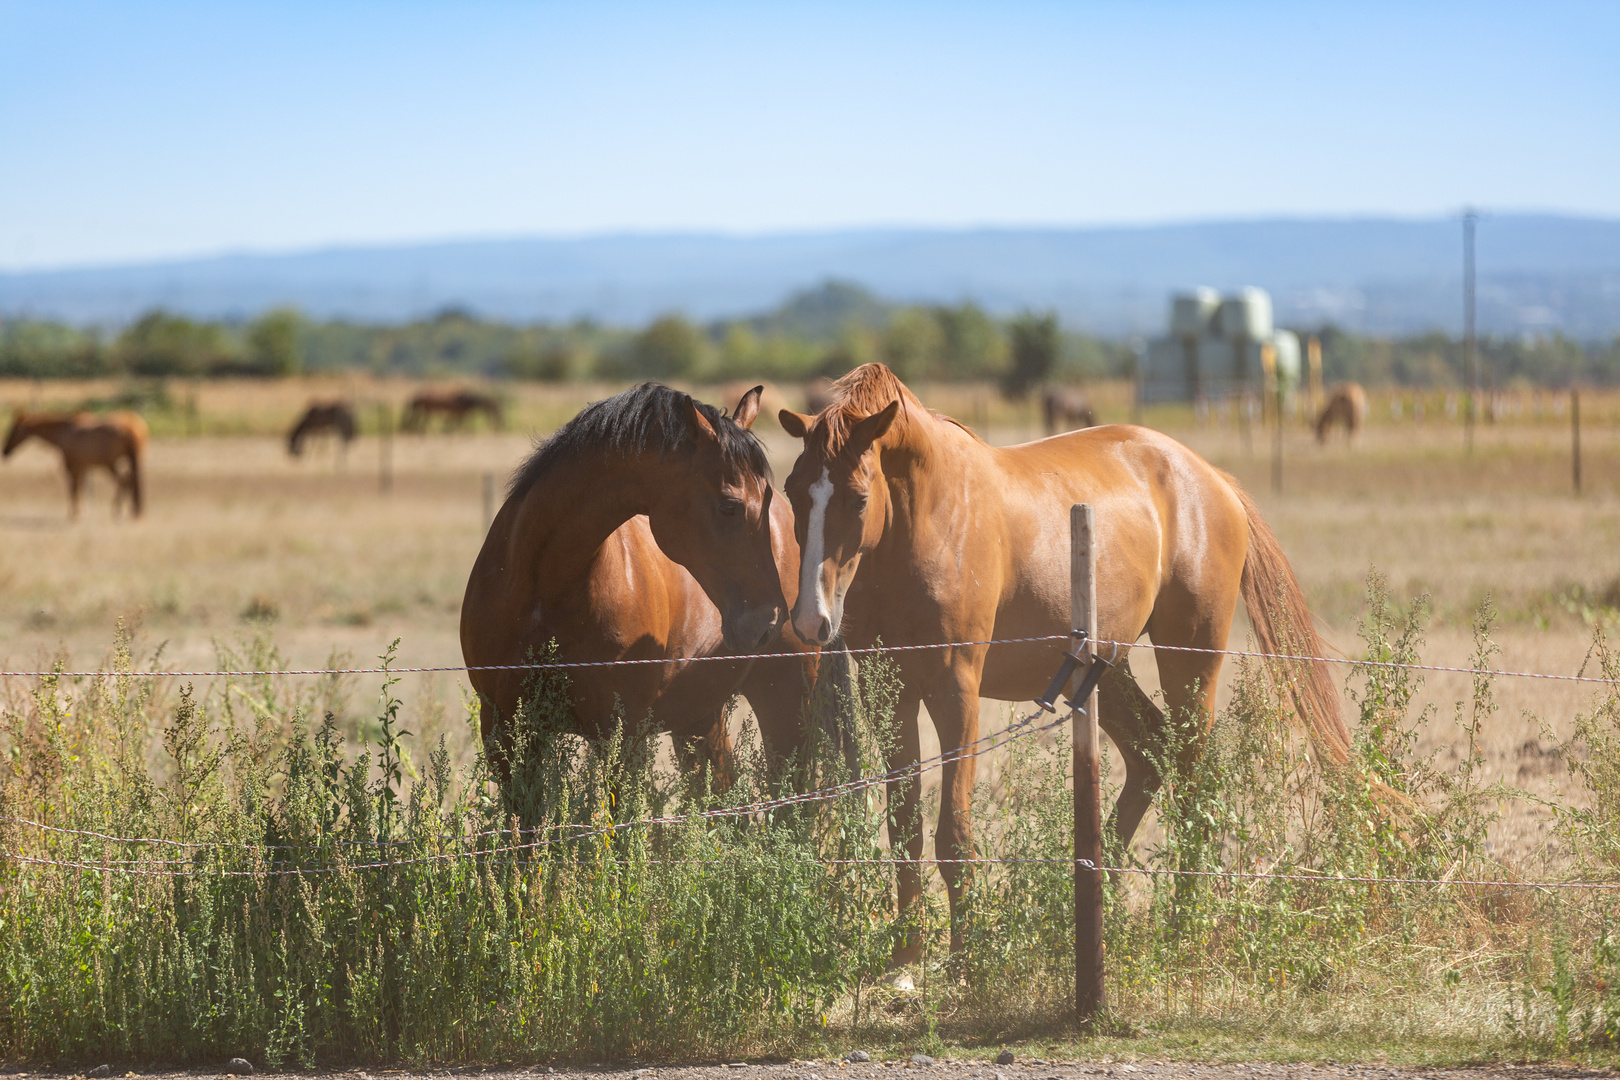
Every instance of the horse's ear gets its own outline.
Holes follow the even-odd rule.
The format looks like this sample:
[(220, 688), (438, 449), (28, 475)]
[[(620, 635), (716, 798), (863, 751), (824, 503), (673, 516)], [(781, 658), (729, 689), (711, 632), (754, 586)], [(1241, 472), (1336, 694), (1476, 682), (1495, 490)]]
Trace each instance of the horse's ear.
[(710, 422), (704, 417), (695, 400), (688, 395), (685, 400), (685, 407), (689, 423), (693, 433), (700, 441), (705, 440), (718, 443), (719, 438)]
[(881, 411), (865, 418), (853, 425), (845, 445), (845, 452), (858, 457), (865, 454), (875, 442), (889, 430), (899, 412), (901, 401), (897, 398)]
[(759, 414), (761, 396), (764, 389), (764, 385), (758, 385), (746, 392), (739, 401), (733, 415), (734, 421), (745, 430), (750, 428)]
[(807, 434), (810, 418), (784, 408), (778, 414), (779, 423), (786, 434), (794, 438), (803, 439)]

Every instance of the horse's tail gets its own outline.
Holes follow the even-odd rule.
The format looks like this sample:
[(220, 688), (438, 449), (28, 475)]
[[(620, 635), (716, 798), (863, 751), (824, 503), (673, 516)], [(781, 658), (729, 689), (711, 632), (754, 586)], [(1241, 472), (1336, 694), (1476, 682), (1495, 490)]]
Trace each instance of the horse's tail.
[(1278, 655), (1301, 655), (1312, 659), (1289, 662), (1289, 689), (1299, 717), (1320, 754), (1339, 764), (1349, 763), (1353, 740), (1344, 722), (1337, 688), (1325, 659), (1326, 645), (1316, 630), (1302, 590), (1281, 545), (1248, 494), (1230, 475), (1225, 479), (1244, 507), (1249, 529), (1249, 546), (1241, 577), (1241, 592), (1261, 652)]
[(128, 440), (126, 452), (129, 464), (129, 488), (134, 516), (139, 517), (143, 509), (143, 495), (141, 471), (141, 464), (149, 436), (149, 427), (139, 414), (126, 413), (123, 418)]
[(141, 516), (143, 509), (143, 493), (140, 454), (132, 451), (129, 455), (129, 484), (133, 513), (135, 517)]

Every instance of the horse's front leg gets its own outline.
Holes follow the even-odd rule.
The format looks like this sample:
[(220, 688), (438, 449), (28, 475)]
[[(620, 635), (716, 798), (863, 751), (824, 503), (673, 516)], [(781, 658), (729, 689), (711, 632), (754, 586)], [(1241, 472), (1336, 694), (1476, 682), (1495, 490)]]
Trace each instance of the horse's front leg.
[(69, 463), (66, 467), (66, 472), (70, 501), (70, 519), (76, 521), (79, 517), (82, 471)]
[[(897, 911), (903, 918), (918, 909), (922, 894), (922, 871), (919, 862), (922, 856), (924, 841), (919, 812), (920, 776), (907, 776), (887, 783), (888, 823), (891, 854), (898, 859), (902, 852), (912, 861), (897, 864)], [(920, 758), (919, 706), (921, 694), (909, 687), (903, 687), (894, 709), (893, 719), (900, 737), (898, 747), (889, 759), (890, 772), (894, 772), (917, 764)], [(916, 961), (921, 955), (919, 936), (913, 932), (906, 935), (891, 954), (890, 967), (899, 967)]]
[(962, 898), (971, 879), (972, 838), (971, 807), (978, 761), (973, 755), (979, 735), (979, 686), (980, 664), (958, 664), (925, 698), (944, 755), (968, 746), (967, 756), (947, 761), (943, 767), (939, 822), (936, 833), (935, 850), (947, 888), (951, 917), (950, 949), (955, 952), (962, 948)]

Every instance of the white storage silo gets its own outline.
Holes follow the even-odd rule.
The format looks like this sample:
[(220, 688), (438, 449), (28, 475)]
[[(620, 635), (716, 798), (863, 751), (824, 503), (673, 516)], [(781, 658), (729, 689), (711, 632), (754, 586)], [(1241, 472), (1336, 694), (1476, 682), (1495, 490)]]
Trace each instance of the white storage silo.
[(1245, 338), (1252, 341), (1265, 341), (1273, 335), (1273, 316), (1270, 296), (1265, 290), (1253, 287), (1245, 287), (1221, 302), (1217, 318), (1220, 334), (1229, 339)]
[(1287, 330), (1277, 330), (1274, 335), (1276, 372), (1285, 389), (1299, 386), (1302, 371), (1301, 358), (1301, 349), (1297, 335)]
[(1220, 306), (1219, 296), (1214, 289), (1201, 286), (1172, 297), (1170, 317), (1170, 335), (1178, 338), (1201, 337), (1211, 332), (1213, 321)]

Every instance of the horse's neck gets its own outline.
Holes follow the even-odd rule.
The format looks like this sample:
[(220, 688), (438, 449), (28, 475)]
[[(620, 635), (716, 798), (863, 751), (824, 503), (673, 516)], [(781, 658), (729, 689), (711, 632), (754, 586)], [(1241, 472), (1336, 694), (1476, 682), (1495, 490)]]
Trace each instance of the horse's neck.
[(508, 549), (517, 564), (528, 567), (541, 595), (569, 590), (581, 583), (607, 539), (631, 517), (649, 512), (656, 494), (678, 481), (676, 464), (659, 458), (617, 457), (558, 462), (524, 495), (516, 512), (508, 518)]
[(991, 449), (955, 424), (926, 414), (909, 422), (900, 438), (891, 443), (881, 444), (882, 464), (893, 510), (889, 537), (897, 546), (908, 547), (917, 541), (919, 533), (937, 535), (935, 530), (951, 518), (961, 516), (955, 512), (964, 482), (973, 484), (972, 476), (991, 465)]

